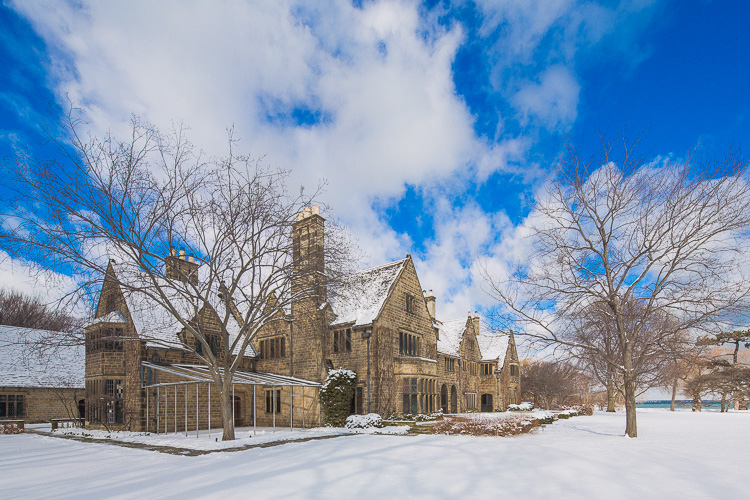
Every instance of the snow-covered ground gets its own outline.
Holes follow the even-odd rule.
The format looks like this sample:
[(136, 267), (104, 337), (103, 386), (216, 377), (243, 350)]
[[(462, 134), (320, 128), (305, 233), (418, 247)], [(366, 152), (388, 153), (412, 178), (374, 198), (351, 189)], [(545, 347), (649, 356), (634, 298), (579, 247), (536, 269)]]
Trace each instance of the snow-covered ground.
[[(210, 431), (202, 430), (196, 435), (195, 430), (184, 432), (170, 432), (161, 434), (120, 431), (90, 430), (74, 428), (55, 430), (54, 435), (84, 437), (97, 440), (104, 440), (153, 445), (205, 451), (238, 448), (254, 445), (340, 435), (359, 434), (402, 434), (408, 432), (408, 427), (394, 427), (359, 429), (324, 428), (299, 429), (260, 427), (256, 429), (243, 427), (235, 429), (235, 441), (221, 441), (222, 429), (214, 429)], [(50, 426), (38, 427), (36, 429), (48, 431)]]
[(699, 413), (638, 409), (639, 439), (623, 438), (624, 414), (597, 413), (592, 417), (577, 417), (557, 422), (533, 434), (509, 438), (454, 436), (396, 436), (363, 434), (231, 452), (218, 452), (195, 457), (179, 456), (100, 443), (86, 443), (31, 434), (0, 436), (0, 489), (3, 498), (88, 498), (92, 497), (225, 498), (378, 498), (402, 497), (443, 498), (496, 497), (547, 498), (746, 498), (750, 489), (750, 477), (744, 470), (750, 458), (750, 412)]

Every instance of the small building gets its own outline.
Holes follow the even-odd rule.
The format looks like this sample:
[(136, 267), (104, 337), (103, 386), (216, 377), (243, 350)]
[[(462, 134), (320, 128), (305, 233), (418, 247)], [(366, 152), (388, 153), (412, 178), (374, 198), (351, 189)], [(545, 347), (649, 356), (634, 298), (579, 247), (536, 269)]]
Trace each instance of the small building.
[(0, 325), (0, 419), (23, 419), (26, 423), (47, 422), (54, 418), (80, 418), (84, 416), (85, 409), (84, 402), (84, 347), (71, 335), (58, 332)]

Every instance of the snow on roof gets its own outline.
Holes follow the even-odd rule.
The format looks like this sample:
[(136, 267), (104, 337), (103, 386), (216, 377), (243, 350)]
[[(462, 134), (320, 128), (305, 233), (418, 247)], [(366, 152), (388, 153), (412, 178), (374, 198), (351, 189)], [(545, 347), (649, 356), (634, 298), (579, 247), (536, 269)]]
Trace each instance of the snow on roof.
[[(128, 285), (121, 288), (126, 304), (138, 336), (146, 341), (146, 347), (167, 347), (184, 349), (185, 345), (177, 335), (183, 330), (183, 325), (174, 314), (156, 302), (152, 296), (159, 296), (158, 287), (141, 272), (125, 265), (113, 263), (113, 268), (119, 282)], [(198, 313), (203, 304), (192, 296), (188, 285), (181, 287), (179, 282), (173, 284), (165, 282), (159, 287), (175, 310), (176, 314), (185, 320), (193, 319)], [(228, 331), (230, 344), (240, 333), (241, 327), (233, 314), (229, 314), (229, 319), (226, 326)], [(214, 294), (208, 294), (210, 305), (222, 319), (226, 311), (224, 301)], [(245, 355), (258, 356), (251, 343), (249, 344)], [(232, 353), (237, 354), (240, 343)]]
[(13, 387), (27, 387), (56, 388), (62, 387), (77, 388), (84, 388), (85, 352), (84, 345), (69, 345), (71, 340), (70, 334), (10, 326), (0, 325), (0, 386)]
[(482, 330), (477, 337), (483, 361), (492, 361), (497, 360), (502, 363), (504, 361), (510, 339), (509, 335), (502, 333), (494, 333)]
[(127, 321), (124, 315), (119, 311), (113, 311), (103, 316), (95, 319), (88, 326), (103, 323), (126, 323)]
[(336, 318), (331, 324), (331, 326), (350, 324), (354, 326), (362, 326), (371, 324), (377, 317), (396, 279), (405, 265), (407, 258), (394, 262), (352, 274), (343, 278), (330, 292), (329, 301)]
[(467, 318), (439, 322), (439, 339), (437, 345), (437, 350), (439, 353), (458, 357), (460, 345), (465, 329), (467, 322)]

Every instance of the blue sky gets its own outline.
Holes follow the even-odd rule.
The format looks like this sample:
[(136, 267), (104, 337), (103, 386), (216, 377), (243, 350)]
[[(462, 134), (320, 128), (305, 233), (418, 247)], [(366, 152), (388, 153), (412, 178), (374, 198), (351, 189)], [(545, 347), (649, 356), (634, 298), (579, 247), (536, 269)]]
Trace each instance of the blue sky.
[[(750, 98), (746, 89), (750, 68), (750, 7), (744, 2), (677, 1), (585, 2), (570, 0), (528, 1), (428, 2), (244, 2), (237, 0), (219, 3), (132, 2), (124, 6), (102, 2), (4, 1), (0, 12), (0, 155), (11, 157), (22, 147), (38, 152), (51, 106), (65, 106), (68, 98), (87, 110), (90, 133), (123, 132), (132, 113), (166, 129), (174, 120), (188, 124), (192, 141), (213, 155), (223, 153), (226, 126), (234, 125), (245, 151), (294, 172), (290, 184), (315, 185), (320, 178), (329, 181), (324, 199), (359, 239), (373, 266), (412, 253), (424, 288), (436, 290), (440, 317), (453, 317), (492, 305), (483, 291), (479, 268), (501, 269), (508, 260), (524, 253), (520, 229), (535, 195), (567, 140), (594, 154), (600, 133), (612, 138), (624, 129), (630, 137), (645, 133), (639, 151), (647, 157), (684, 154), (695, 146), (709, 156), (724, 157), (730, 149), (750, 145)], [(17, 255), (0, 263), (0, 278), (7, 282), (27, 283)]]

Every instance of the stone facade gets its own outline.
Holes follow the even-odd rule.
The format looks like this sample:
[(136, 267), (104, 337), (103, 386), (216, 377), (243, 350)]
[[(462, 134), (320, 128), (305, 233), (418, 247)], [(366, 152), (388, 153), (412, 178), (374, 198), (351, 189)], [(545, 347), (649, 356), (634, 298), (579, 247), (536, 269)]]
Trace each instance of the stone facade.
[[(47, 422), (55, 418), (68, 419), (80, 417), (84, 401), (84, 388), (70, 388), (60, 387), (56, 388), (18, 387), (0, 386), (0, 420), (8, 418), (17, 419), (22, 419), (27, 423)], [(18, 412), (20, 402), (21, 416)]]
[[(478, 315), (447, 323), (435, 319), (435, 295), (424, 293), (411, 257), (345, 277), (339, 282), (325, 281), (324, 221), (316, 207), (301, 214), (293, 228), (293, 256), (296, 269), (301, 270), (292, 285), (292, 293), (299, 297), (285, 313), (280, 312), (252, 338), (253, 353), (247, 353), (240, 369), (248, 373), (271, 374), (322, 383), (330, 369), (343, 367), (359, 375), (352, 412), (391, 414), (504, 410), (518, 395), (518, 359), (513, 338), (482, 332)], [(196, 341), (178, 329), (172, 334), (180, 340), (172, 347), (155, 346), (139, 335), (130, 305), (116, 283), (114, 265), (110, 265), (103, 284), (95, 321), (87, 327), (86, 378), (87, 426), (179, 432), (221, 424), (218, 388), (207, 383), (186, 385), (181, 377), (158, 370), (159, 366), (200, 364), (200, 359), (184, 346), (194, 347)], [(235, 425), (291, 425), (315, 425), (321, 422), (316, 389), (278, 385), (236, 385), (234, 391)], [(167, 258), (171, 276), (191, 281), (197, 279), (196, 263), (188, 256), (172, 254)], [(201, 310), (195, 319), (209, 329), (219, 319)], [(144, 362), (153, 363), (155, 368), (145, 367)]]

